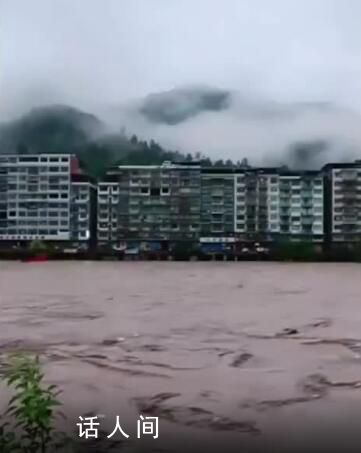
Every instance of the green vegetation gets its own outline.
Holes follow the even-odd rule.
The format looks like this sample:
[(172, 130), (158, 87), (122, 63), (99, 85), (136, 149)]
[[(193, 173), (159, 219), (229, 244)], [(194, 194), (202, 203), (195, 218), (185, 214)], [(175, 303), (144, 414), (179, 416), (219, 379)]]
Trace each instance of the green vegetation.
[[(0, 126), (0, 154), (9, 152), (26, 153), (40, 153), (44, 152), (57, 153), (72, 153), (78, 156), (84, 170), (92, 176), (98, 178), (102, 177), (108, 168), (113, 165), (136, 165), (159, 164), (167, 160), (176, 161), (200, 161), (205, 165), (209, 166), (213, 164), (211, 160), (198, 152), (191, 154), (185, 154), (178, 151), (165, 149), (153, 140), (148, 141), (142, 140), (135, 135), (129, 137), (122, 131), (118, 133), (109, 134), (104, 124), (94, 116), (66, 106), (54, 106), (34, 110), (16, 121)], [(218, 160), (213, 165), (225, 166), (240, 165), (241, 162), (237, 162)], [(245, 159), (243, 163), (248, 164)]]
[(43, 382), (44, 378), (38, 357), (33, 358), (25, 355), (13, 355), (5, 366), (4, 382), (14, 391), (14, 396), (10, 399), (7, 409), (0, 419), (0, 451), (6, 453), (20, 452), (31, 453), (49, 453), (64, 446), (66, 442), (65, 436), (55, 430), (54, 424), (57, 415), (56, 410), (61, 404), (57, 398), (60, 392), (55, 385), (45, 386)]

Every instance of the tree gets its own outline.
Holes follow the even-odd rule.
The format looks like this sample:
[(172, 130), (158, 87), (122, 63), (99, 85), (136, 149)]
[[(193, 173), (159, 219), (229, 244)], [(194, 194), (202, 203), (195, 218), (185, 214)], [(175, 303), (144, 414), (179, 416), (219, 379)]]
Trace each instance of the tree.
[(248, 160), (247, 158), (243, 158), (241, 162), (241, 167), (248, 168), (249, 166)]
[(134, 145), (137, 145), (138, 143), (138, 139), (136, 135), (134, 134), (133, 134), (130, 140), (130, 143)]

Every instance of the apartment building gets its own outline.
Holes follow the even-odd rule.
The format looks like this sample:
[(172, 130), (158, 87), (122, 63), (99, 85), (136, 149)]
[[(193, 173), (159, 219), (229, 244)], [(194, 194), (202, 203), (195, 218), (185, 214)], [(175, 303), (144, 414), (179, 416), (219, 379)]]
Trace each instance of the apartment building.
[(322, 172), (318, 171), (306, 171), (302, 172), (281, 172), (279, 176), (279, 233), (281, 237), (290, 239), (301, 240), (311, 240), (315, 242), (322, 242), (324, 238), (324, 185)]
[(202, 236), (213, 237), (226, 237), (234, 234), (234, 206), (235, 202), (234, 191), (235, 182), (234, 175), (234, 170), (225, 168), (203, 168), (201, 174), (201, 232)]
[(72, 181), (81, 174), (76, 158), (68, 154), (26, 154), (20, 155), (10, 154), (0, 156), (0, 241), (31, 241), (36, 239), (59, 242), (68, 242), (74, 240), (86, 241), (90, 239), (90, 214), (89, 199), (84, 199), (89, 217), (85, 217), (85, 223), (79, 217), (75, 220), (71, 215), (73, 198), (78, 189), (80, 184), (85, 184), (89, 191), (91, 187), (96, 188), (89, 182)]
[(353, 163), (332, 163), (328, 164), (324, 167), (325, 177), (325, 214), (326, 236), (327, 242), (342, 243), (340, 242), (348, 243), (359, 242), (361, 239), (361, 162), (357, 161)]
[(266, 241), (271, 239), (272, 233), (278, 233), (279, 229), (278, 219), (279, 213), (278, 174), (278, 170), (274, 168), (259, 168), (253, 169), (237, 170), (234, 176), (235, 184), (234, 198), (235, 202), (234, 225), (234, 230), (238, 238), (243, 241), (258, 240)]
[(165, 241), (176, 240), (194, 240), (198, 238), (200, 230), (201, 189), (200, 178), (201, 170), (200, 165), (190, 163), (178, 164), (166, 162), (161, 165), (143, 166), (120, 166), (108, 171), (107, 175), (98, 185), (98, 214), (97, 237), (100, 244), (130, 240)]
[(97, 195), (96, 186), (93, 180), (87, 175), (78, 172), (71, 175), (71, 193), (70, 216), (70, 223), (71, 241), (73, 245), (80, 247), (91, 247), (96, 245), (96, 230), (97, 226), (96, 211), (96, 197)]
[(323, 225), (323, 177), (321, 172), (293, 172), (280, 168), (255, 168), (242, 171), (238, 171), (235, 175), (235, 203), (234, 230), (238, 238), (245, 241), (272, 241), (285, 239), (322, 241), (324, 232)]

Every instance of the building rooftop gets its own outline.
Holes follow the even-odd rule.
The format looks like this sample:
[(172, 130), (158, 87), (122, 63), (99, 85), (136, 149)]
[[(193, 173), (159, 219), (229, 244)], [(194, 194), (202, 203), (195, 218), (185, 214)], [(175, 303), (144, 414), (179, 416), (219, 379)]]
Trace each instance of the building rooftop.
[(329, 163), (323, 166), (325, 167), (321, 168), (324, 170), (329, 170), (335, 168), (361, 168), (361, 160), (357, 160), (353, 162), (341, 163)]

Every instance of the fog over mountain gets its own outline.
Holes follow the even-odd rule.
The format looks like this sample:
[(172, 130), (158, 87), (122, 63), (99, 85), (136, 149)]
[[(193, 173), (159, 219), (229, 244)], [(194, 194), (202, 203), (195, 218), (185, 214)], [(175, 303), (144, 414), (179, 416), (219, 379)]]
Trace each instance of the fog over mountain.
[[(272, 164), (285, 161), (296, 166), (316, 166), (330, 160), (346, 160), (360, 157), (361, 143), (360, 123), (361, 109), (361, 30), (359, 23), (361, 4), (360, 0), (305, 0), (301, 2), (286, 0), (185, 0), (179, 1), (157, 0), (31, 0), (1, 0), (0, 5), (0, 120), (5, 123), (0, 141), (4, 145), (20, 129), (31, 127), (18, 122), (19, 118), (34, 108), (57, 105), (64, 105), (95, 116), (94, 131), (78, 129), (79, 123), (72, 115), (74, 127), (69, 124), (70, 116), (66, 114), (66, 121), (60, 126), (62, 138), (67, 130), (73, 143), (104, 134), (95, 124), (100, 119), (107, 133), (117, 134), (124, 127), (130, 137), (134, 133), (145, 139), (153, 139), (166, 148), (193, 153), (200, 152), (216, 159), (241, 159), (247, 156), (252, 164)], [(46, 114), (41, 108), (42, 117), (34, 131), (41, 131)], [(48, 135), (53, 125), (46, 128)]]
[(317, 167), (331, 160), (351, 160), (361, 156), (361, 116), (358, 112), (328, 103), (305, 102), (293, 103), (277, 102), (250, 96), (245, 96), (238, 92), (205, 87), (184, 87), (152, 95), (123, 107), (113, 110), (103, 117), (115, 128), (123, 126), (128, 130), (146, 138), (152, 138), (169, 148), (178, 149), (183, 152), (201, 152), (215, 159), (228, 159), (239, 160), (246, 156), (253, 164), (269, 165), (284, 163), (300, 168)]
[(90, 142), (112, 143), (112, 149), (116, 148), (117, 136), (137, 134), (140, 139), (154, 140), (166, 149), (177, 150), (185, 154), (201, 153), (213, 159), (231, 159), (236, 161), (246, 157), (254, 165), (273, 165), (286, 164), (294, 168), (318, 168), (328, 161), (351, 160), (361, 157), (361, 116), (356, 112), (326, 103), (279, 103), (241, 95), (240, 93), (203, 86), (191, 86), (153, 94), (115, 108), (102, 108), (96, 115), (63, 105), (56, 105), (33, 109), (25, 115), (15, 120), (3, 123), (0, 129), (0, 151), (15, 149), (19, 143), (26, 144), (35, 151), (46, 150), (53, 152), (60, 149), (71, 151)]

